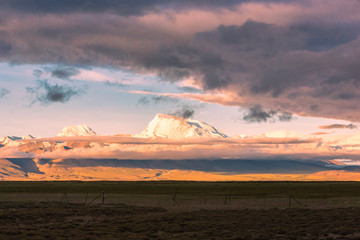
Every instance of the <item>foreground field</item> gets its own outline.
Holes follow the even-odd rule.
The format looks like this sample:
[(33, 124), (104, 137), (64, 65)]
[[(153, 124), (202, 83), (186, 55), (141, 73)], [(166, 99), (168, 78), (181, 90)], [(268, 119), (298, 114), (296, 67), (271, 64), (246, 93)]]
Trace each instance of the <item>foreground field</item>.
[(360, 219), (360, 183), (354, 182), (0, 182), (0, 239), (360, 239), (360, 232), (358, 224)]
[(65, 190), (69, 193), (75, 193), (79, 194), (104, 192), (110, 194), (143, 195), (170, 195), (177, 191), (180, 195), (189, 196), (206, 193), (210, 196), (223, 196), (224, 193), (231, 192), (233, 196), (252, 197), (257, 196), (264, 193), (268, 195), (291, 194), (301, 197), (310, 198), (315, 198), (321, 196), (325, 193), (330, 197), (360, 197), (360, 182), (202, 182), (180, 181), (120, 181), (93, 181), (36, 181), (32, 182), (28, 181), (0, 181), (0, 194), (13, 194), (17, 193), (36, 194), (56, 194)]
[(360, 183), (356, 182), (191, 182), (151, 181), (149, 182), (0, 182), (0, 202), (8, 201), (41, 202), (59, 202), (81, 204), (89, 203), (98, 204), (103, 202), (107, 204), (127, 204), (141, 206), (161, 207), (170, 210), (226, 209), (286, 208), (290, 207), (309, 208), (360, 207)]
[(278, 209), (256, 210), (203, 210), (179, 212), (167, 211), (161, 208), (131, 206), (127, 205), (112, 205), (92, 206), (52, 203), (24, 203), (6, 202), (1, 204), (0, 211), (0, 239), (111, 239), (360, 239), (360, 230), (358, 224), (360, 217), (360, 208), (322, 209)]

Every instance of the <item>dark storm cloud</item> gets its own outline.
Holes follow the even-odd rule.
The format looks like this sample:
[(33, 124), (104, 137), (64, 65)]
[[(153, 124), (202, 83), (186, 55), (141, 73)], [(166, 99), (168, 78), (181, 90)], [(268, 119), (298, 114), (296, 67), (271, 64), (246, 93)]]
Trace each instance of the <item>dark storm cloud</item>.
[(0, 88), (0, 99), (4, 97), (10, 93), (10, 91), (8, 89), (4, 88)]
[(291, 113), (278, 111), (273, 110), (265, 111), (262, 107), (261, 105), (254, 105), (253, 107), (249, 108), (247, 112), (243, 115), (243, 120), (250, 123), (256, 122), (260, 123), (262, 122), (266, 122), (270, 120), (275, 121), (276, 119), (283, 122), (291, 121), (292, 119), (292, 115)]
[(139, 99), (136, 105), (139, 106), (149, 106), (152, 104), (158, 104), (165, 103), (165, 104), (172, 103), (176, 103), (180, 101), (178, 99), (167, 96), (153, 96), (147, 97), (149, 96), (144, 96)]
[(267, 120), (273, 117), (275, 113), (276, 112), (270, 111), (268, 112), (263, 110), (261, 106), (260, 105), (256, 105), (250, 108), (249, 108), (248, 112), (243, 116), (243, 120), (249, 122), (259, 122), (257, 123), (263, 122), (267, 122)]
[(213, 31), (196, 34), (200, 41), (201, 40), (213, 43), (220, 46), (236, 47), (237, 50), (245, 52), (251, 52), (255, 54), (263, 55), (269, 57), (281, 51), (284, 51), (300, 49), (304, 47), (305, 34), (297, 29), (286, 28), (264, 23), (249, 20), (240, 26), (232, 25), (229, 26), (221, 25)]
[(328, 50), (336, 46), (347, 43), (354, 40), (359, 36), (360, 28), (360, 24), (344, 24), (346, 23), (338, 24), (325, 24), (307, 23), (303, 23), (292, 27), (292, 29), (306, 33), (307, 37), (306, 42), (306, 49), (314, 51), (323, 51)]
[(39, 69), (35, 69), (34, 71), (33, 69), (33, 74), (36, 78), (40, 78), (42, 75), (43, 73), (44, 72)]
[(146, 106), (150, 105), (151, 102), (149, 97), (143, 97), (139, 98), (139, 99), (136, 105), (139, 106), (139, 105)]
[[(251, 21), (247, 21), (241, 26), (220, 26), (214, 31), (198, 34), (197, 35), (196, 41), (211, 45), (209, 46), (220, 48), (221, 52), (219, 52), (218, 57), (222, 61), (214, 62), (208, 68), (215, 69), (221, 68), (220, 73), (228, 73), (227, 81), (219, 81), (222, 76), (216, 75), (210, 78), (204, 77), (203, 81), (209, 89), (226, 87), (233, 83), (242, 83), (237, 76), (245, 75), (251, 78), (249, 82), (244, 82), (253, 94), (270, 94), (276, 98), (286, 90), (295, 86), (300, 85), (306, 81), (312, 81), (312, 75), (319, 71), (320, 76), (327, 70), (331, 70), (325, 64), (330, 61), (323, 58), (319, 54), (310, 52), (313, 49), (319, 50), (332, 48), (355, 39), (360, 33), (360, 28), (350, 28), (345, 30), (341, 28), (334, 28), (330, 30), (326, 27), (312, 27), (310, 31), (310, 26), (280, 27), (273, 25)], [(306, 62), (308, 57), (317, 65), (311, 65)], [(334, 36), (340, 35), (343, 37), (338, 41), (334, 40)], [(354, 68), (347, 75), (357, 72)], [(319, 34), (325, 28), (326, 34)], [(330, 76), (336, 79), (344, 76), (336, 76)], [(235, 59), (232, 63), (228, 59)]]
[(51, 76), (54, 77), (62, 79), (68, 79), (79, 74), (80, 72), (78, 69), (72, 66), (57, 66), (53, 68), (47, 67), (45, 67), (45, 70), (51, 73)]
[(70, 13), (68, 12), (84, 13), (88, 12), (93, 13), (104, 13), (104, 12), (128, 16), (129, 15), (141, 15), (148, 11), (153, 11), (166, 8), (184, 9), (202, 7), (229, 7), (242, 2), (249, 2), (249, 0), (227, 0), (217, 1), (201, 0), (184, 2), (176, 0), (120, 0), (75, 0), (77, 1), (69, 0), (56, 1), (38, 0), (34, 0), (30, 1), (26, 0), (2, 0), (0, 3), (0, 8), (10, 11), (16, 11), (29, 13)]
[(183, 92), (192, 93), (199, 93), (202, 91), (196, 88), (185, 86), (183, 87), (179, 87), (177, 88)]
[(30, 95), (32, 99), (30, 106), (37, 102), (41, 104), (46, 106), (50, 104), (55, 102), (59, 102), (64, 103), (69, 101), (72, 97), (81, 95), (86, 93), (86, 87), (78, 88), (73, 87), (65, 85), (51, 84), (46, 80), (37, 80), (37, 87), (27, 87), (26, 90)]
[(318, 127), (321, 129), (355, 129), (358, 127), (354, 124), (332, 124), (330, 125), (324, 125)]
[(185, 104), (181, 106), (178, 109), (173, 112), (171, 112), (168, 114), (175, 116), (181, 117), (186, 119), (188, 118), (192, 118), (199, 109), (205, 107), (202, 105), (191, 105)]
[[(0, 2), (1, 29), (0, 34), (0, 61), (15, 63), (58, 64), (66, 66), (94, 66), (126, 69), (140, 74), (145, 73), (155, 74), (165, 81), (177, 81), (189, 78), (206, 93), (220, 92), (232, 97), (238, 106), (248, 108), (260, 103), (264, 109), (280, 109), (289, 114), (280, 114), (278, 120), (290, 120), (290, 113), (305, 115), (336, 118), (360, 121), (359, 91), (360, 77), (360, 2), (351, 0), (329, 4), (323, 0), (315, 1), (305, 0), (300, 2), (286, 1), (135, 1), (51, 1), (39, 0), (31, 1), (9, 0)], [(59, 71), (53, 75), (62, 78), (70, 78), (74, 72)]]
[(144, 10), (154, 8), (156, 4), (160, 5), (166, 3), (166, 1), (157, 1), (147, 0), (133, 1), (127, 0), (123, 1), (109, 0), (79, 0), (75, 1), (71, 0), (54, 1), (40, 0), (34, 0), (30, 1), (24, 0), (4, 0), (0, 2), (0, 7), (9, 11), (16, 11), (28, 13), (57, 13), (80, 12), (110, 12), (128, 15), (137, 14), (141, 14)]
[(111, 82), (107, 80), (104, 84), (107, 86), (121, 88), (125, 87), (128, 85), (118, 82)]
[[(287, 111), (309, 115), (351, 119), (356, 121), (360, 120), (360, 115), (356, 113), (360, 110), (355, 102), (360, 100), (360, 92), (357, 90), (360, 82), (359, 50), (360, 42), (358, 38), (354, 40), (354, 36), (360, 35), (358, 30), (340, 41), (328, 43), (324, 40), (325, 44), (311, 42), (312, 35), (310, 31), (302, 31), (298, 28), (290, 28), (278, 27), (261, 23), (247, 22), (242, 26), (238, 27), (228, 26), (221, 26), (213, 32), (198, 35), (204, 44), (208, 38), (209, 44), (219, 52), (219, 57), (226, 63), (220, 71), (228, 73), (228, 81), (218, 81), (222, 77), (202, 78), (203, 84), (210, 89), (225, 89), (232, 92), (236, 91), (240, 97), (246, 96), (249, 103), (254, 102), (276, 102), (271, 107), (270, 103), (266, 108), (271, 108), (275, 105), (279, 106)], [(312, 107), (316, 101), (319, 108), (315, 111)], [(289, 117), (283, 116), (280, 120), (285, 120)], [(211, 69), (215, 69), (219, 66), (215, 65)], [(260, 115), (260, 119), (264, 119), (264, 115)], [(342, 31), (335, 33), (341, 35)]]
[(4, 40), (3, 41), (0, 37), (0, 57), (1, 55), (5, 56), (9, 54), (10, 54), (12, 47), (12, 45), (8, 42)]
[(187, 118), (191, 118), (195, 113), (195, 109), (194, 109), (189, 106), (184, 106), (180, 109), (179, 109), (172, 113), (169, 114), (180, 117), (187, 119)]
[(58, 66), (50, 67), (44, 67), (41, 69), (37, 69), (33, 70), (33, 75), (37, 78), (41, 78), (41, 76), (45, 73), (50, 73), (52, 77), (69, 80), (70, 78), (79, 74), (81, 72), (75, 67), (71, 66), (57, 65)]
[(278, 115), (278, 120), (282, 122), (287, 122), (292, 120), (293, 118), (292, 114), (288, 112), (283, 112)]

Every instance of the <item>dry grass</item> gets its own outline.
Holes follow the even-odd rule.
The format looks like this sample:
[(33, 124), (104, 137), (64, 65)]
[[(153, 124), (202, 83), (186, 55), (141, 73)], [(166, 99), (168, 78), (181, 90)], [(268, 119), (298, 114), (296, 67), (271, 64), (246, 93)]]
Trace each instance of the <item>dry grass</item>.
[[(38, 182), (2, 182), (0, 186), (0, 239), (39, 239), (142, 239), (299, 239), (360, 239), (360, 229), (358, 224), (360, 219), (359, 183), (295, 183), (232, 182), (226, 183), (170, 182)], [(101, 206), (102, 197), (90, 205), (84, 205), (85, 196), (88, 191), (88, 203), (103, 191), (106, 193), (105, 204)], [(290, 194), (299, 201), (301, 205), (292, 200), (290, 209), (288, 199)], [(173, 207), (171, 199), (177, 191), (176, 203)], [(66, 189), (69, 203), (62, 196)], [(325, 202), (324, 195), (325, 190), (327, 194)], [(61, 196), (62, 202), (57, 202)]]
[(111, 239), (359, 239), (360, 235), (358, 224), (360, 217), (360, 208), (316, 209), (266, 209), (223, 210), (171, 211), (167, 211), (161, 208), (119, 205), (88, 206), (72, 204), (68, 205), (56, 203), (28, 203), (2, 202), (0, 209), (0, 239)]

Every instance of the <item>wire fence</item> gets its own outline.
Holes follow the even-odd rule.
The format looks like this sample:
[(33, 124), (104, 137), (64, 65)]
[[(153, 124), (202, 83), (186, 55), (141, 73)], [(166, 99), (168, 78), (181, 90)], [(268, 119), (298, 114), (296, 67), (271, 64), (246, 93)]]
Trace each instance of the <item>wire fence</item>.
[(183, 194), (178, 190), (168, 194), (108, 194), (104, 191), (97, 193), (68, 193), (66, 189), (62, 189), (56, 194), (28, 194), (24, 193), (0, 194), (0, 202), (9, 201), (49, 202), (57, 202), (65, 204), (82, 204), (86, 206), (93, 205), (106, 205), (123, 204), (145, 206), (150, 206), (163, 207), (169, 209), (250, 209), (273, 208), (330, 208), (353, 207), (360, 207), (360, 197), (330, 197), (325, 193), (310, 196), (302, 196), (298, 194), (274, 194), (262, 193), (250, 195), (237, 195), (231, 192), (225, 192), (222, 194), (212, 195), (207, 192), (192, 194)]

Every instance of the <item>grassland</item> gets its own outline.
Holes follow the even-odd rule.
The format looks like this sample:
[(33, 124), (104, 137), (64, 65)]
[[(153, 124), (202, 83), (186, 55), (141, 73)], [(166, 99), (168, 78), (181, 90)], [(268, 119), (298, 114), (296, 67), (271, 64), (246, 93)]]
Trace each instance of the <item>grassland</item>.
[(28, 182), (4, 181), (0, 183), (0, 194), (27, 193), (39, 194), (41, 193), (46, 194), (57, 193), (65, 189), (69, 193), (94, 193), (105, 192), (111, 194), (140, 194), (145, 196), (150, 194), (163, 195), (172, 194), (175, 190), (184, 195), (190, 195), (207, 193), (214, 196), (222, 195), (227, 192), (231, 192), (234, 196), (253, 197), (261, 194), (276, 195), (284, 195), (291, 194), (307, 198), (317, 197), (321, 196), (325, 193), (330, 197), (360, 197), (360, 182), (189, 182), (167, 181), (122, 182), (94, 182), (66, 181), (62, 182), (58, 181), (40, 181)]
[[(360, 218), (360, 183), (356, 182), (0, 182), (0, 239), (360, 239), (360, 229), (358, 225)], [(103, 192), (105, 193), (104, 205), (101, 196), (90, 204), (88, 204)]]

